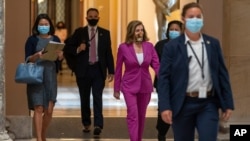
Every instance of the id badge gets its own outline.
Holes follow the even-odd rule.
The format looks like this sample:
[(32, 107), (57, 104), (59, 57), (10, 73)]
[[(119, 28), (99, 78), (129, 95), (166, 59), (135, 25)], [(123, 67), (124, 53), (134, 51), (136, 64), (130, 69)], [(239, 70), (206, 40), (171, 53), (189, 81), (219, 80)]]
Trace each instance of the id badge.
[(199, 89), (199, 96), (197, 97), (202, 98), (207, 98), (207, 87), (203, 86), (202, 85)]

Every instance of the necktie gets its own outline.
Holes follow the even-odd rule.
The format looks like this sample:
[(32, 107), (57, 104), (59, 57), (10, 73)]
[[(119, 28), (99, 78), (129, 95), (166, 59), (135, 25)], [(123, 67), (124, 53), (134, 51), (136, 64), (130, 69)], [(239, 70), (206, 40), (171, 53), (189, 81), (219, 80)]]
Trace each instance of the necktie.
[(95, 63), (96, 61), (96, 44), (95, 33), (95, 29), (93, 28), (91, 28), (91, 36), (90, 40), (91, 38), (90, 52), (90, 59), (89, 59), (91, 63)]

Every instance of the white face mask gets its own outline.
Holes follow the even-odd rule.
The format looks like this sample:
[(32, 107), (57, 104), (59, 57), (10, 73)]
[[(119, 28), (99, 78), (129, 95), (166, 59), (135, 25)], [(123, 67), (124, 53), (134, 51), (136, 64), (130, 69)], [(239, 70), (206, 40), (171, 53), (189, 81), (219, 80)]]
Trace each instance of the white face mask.
[(136, 36), (135, 41), (138, 42), (142, 42), (143, 40), (143, 36), (139, 34), (137, 35)]

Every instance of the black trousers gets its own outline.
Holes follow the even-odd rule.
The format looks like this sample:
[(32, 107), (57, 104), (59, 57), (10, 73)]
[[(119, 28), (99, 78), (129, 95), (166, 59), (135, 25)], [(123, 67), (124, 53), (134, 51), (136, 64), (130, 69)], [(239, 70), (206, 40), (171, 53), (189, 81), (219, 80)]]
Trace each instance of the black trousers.
[(171, 125), (166, 123), (162, 120), (161, 115), (158, 111), (157, 123), (156, 128), (158, 131), (158, 138), (164, 137), (164, 139), (166, 135), (170, 127), (170, 126)]
[[(159, 111), (159, 107), (158, 109), (158, 114), (156, 128), (158, 131), (158, 139), (162, 139), (165, 138), (168, 131), (170, 127), (170, 126), (171, 125), (166, 123), (162, 120), (161, 115)], [(156, 87), (156, 91), (158, 94), (158, 90)], [(157, 86), (157, 84), (154, 85)]]
[(84, 77), (78, 77), (76, 78), (78, 87), (79, 89), (80, 96), (81, 112), (81, 117), (83, 126), (87, 126), (91, 125), (91, 111), (90, 106), (91, 102), (90, 99), (91, 89), (92, 91), (93, 101), (94, 121), (94, 126), (99, 126), (97, 127), (103, 128), (103, 114), (102, 110), (103, 106), (102, 99), (102, 95), (105, 84), (105, 80), (102, 75), (101, 72), (100, 68), (98, 63), (97, 63), (93, 65), (89, 65), (88, 68), (87, 75)]

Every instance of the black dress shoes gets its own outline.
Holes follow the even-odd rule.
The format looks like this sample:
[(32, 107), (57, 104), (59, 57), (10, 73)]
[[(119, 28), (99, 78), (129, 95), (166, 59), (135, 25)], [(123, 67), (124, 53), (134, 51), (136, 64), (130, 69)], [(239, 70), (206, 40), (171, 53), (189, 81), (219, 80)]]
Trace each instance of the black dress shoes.
[(100, 134), (102, 130), (101, 128), (97, 126), (97, 127), (94, 128), (94, 132), (93, 133), (95, 137), (99, 137)]
[(159, 135), (158, 133), (158, 141), (166, 141), (166, 137), (163, 135)]

